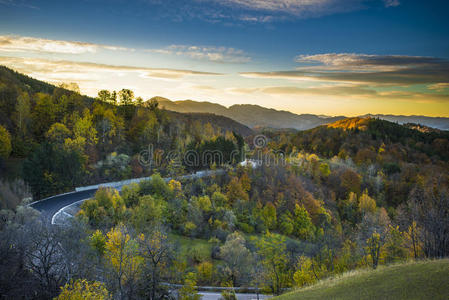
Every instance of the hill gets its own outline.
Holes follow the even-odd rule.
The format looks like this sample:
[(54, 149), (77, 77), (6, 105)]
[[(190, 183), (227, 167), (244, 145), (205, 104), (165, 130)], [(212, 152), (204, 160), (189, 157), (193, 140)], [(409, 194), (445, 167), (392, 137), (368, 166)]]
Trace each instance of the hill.
[[(161, 106), (168, 110), (186, 113), (187, 112), (203, 112), (212, 113), (225, 116), (233, 119), (252, 128), (263, 127), (281, 129), (286, 128), (290, 128), (298, 130), (307, 130), (322, 125), (330, 123), (347, 118), (344, 116), (338, 116), (332, 117), (323, 115), (305, 114), (296, 114), (286, 111), (281, 111), (267, 108), (256, 105), (242, 104), (231, 106), (228, 108), (219, 104), (208, 102), (201, 102), (190, 100), (172, 101), (166, 98), (160, 97), (153, 97), (161, 103)], [(418, 116), (406, 116), (384, 115), (379, 114), (377, 115), (369, 115), (359, 116), (362, 118), (368, 117), (381, 119), (400, 124), (413, 123), (443, 130), (449, 130), (449, 118)]]
[[(75, 186), (144, 176), (151, 174), (156, 166), (151, 157), (144, 162), (142, 157), (150, 147), (157, 153), (157, 171), (165, 175), (176, 172), (180, 173), (210, 167), (212, 161), (195, 165), (175, 165), (173, 154), (181, 160), (188, 151), (196, 150), (207, 145), (227, 156), (235, 150), (241, 151), (243, 144), (243, 138), (253, 133), (250, 128), (224, 116), (210, 113), (181, 113), (160, 109), (159, 104), (150, 102), (146, 105), (134, 99), (133, 91), (123, 89), (118, 92), (102, 90), (98, 98), (93, 98), (80, 94), (77, 86), (68, 84), (58, 87), (23, 75), (5, 67), (0, 68), (0, 208), (13, 205), (4, 205), (8, 189), (2, 188), (2, 180), (14, 181), (23, 179), (30, 187), (35, 199), (69, 190)], [(226, 161), (232, 164), (238, 163), (235, 157)]]
[(449, 299), (449, 259), (440, 260), (411, 263), (381, 267), (376, 270), (356, 271), (350, 272), (341, 276), (322, 281), (315, 285), (288, 293), (274, 299), (282, 300), (305, 299), (436, 299)]
[[(313, 152), (327, 157), (331, 157), (335, 155), (348, 155), (352, 157), (359, 155), (362, 161), (376, 160), (376, 153), (372, 151), (381, 147), (385, 150), (394, 150), (393, 154), (401, 156), (401, 160), (423, 160), (423, 157), (419, 157), (416, 153), (425, 153), (428, 157), (437, 156), (443, 160), (449, 160), (449, 132), (437, 130), (423, 130), (424, 127), (409, 124), (403, 125), (388, 121), (369, 117), (361, 118), (358, 117), (345, 119), (304, 131), (296, 133), (292, 139), (293, 145), (308, 152)], [(409, 155), (399, 154), (398, 150), (398, 146), (402, 147), (401, 152)]]

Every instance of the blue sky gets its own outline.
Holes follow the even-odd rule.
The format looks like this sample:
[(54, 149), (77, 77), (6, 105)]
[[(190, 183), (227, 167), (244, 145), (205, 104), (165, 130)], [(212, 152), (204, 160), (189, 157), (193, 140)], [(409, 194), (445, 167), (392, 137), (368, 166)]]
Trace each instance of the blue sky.
[(449, 22), (447, 16), (449, 5), (446, 1), (368, 0), (137, 0), (130, 1), (114, 0), (55, 1), (0, 0), (0, 63), (40, 79), (55, 83), (67, 81), (77, 82), (83, 92), (93, 96), (101, 88), (115, 89), (132, 88), (145, 99), (157, 95), (177, 99), (190, 98), (230, 105), (238, 103), (250, 103), (302, 113), (338, 114), (353, 115), (369, 113), (416, 114), (449, 116)]

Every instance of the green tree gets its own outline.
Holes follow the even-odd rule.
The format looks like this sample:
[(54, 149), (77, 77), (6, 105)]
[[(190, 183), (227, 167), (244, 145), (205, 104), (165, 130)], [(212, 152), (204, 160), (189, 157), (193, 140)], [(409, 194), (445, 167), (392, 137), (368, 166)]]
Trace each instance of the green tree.
[(308, 239), (312, 237), (313, 237), (314, 232), (314, 228), (315, 229), (309, 214), (308, 212), (303, 205), (296, 204), (295, 206), (294, 215), (294, 227), (293, 234), (302, 239)]
[(7, 158), (8, 158), (12, 150), (11, 142), (11, 138), (9, 133), (4, 127), (0, 125), (0, 158), (6, 159)]
[(56, 119), (56, 115), (55, 104), (50, 96), (51, 95), (39, 93), (35, 95), (37, 96), (36, 104), (33, 110), (32, 114), (32, 118), (33, 130), (38, 139), (38, 140), (42, 140), (45, 134), (53, 123), (54, 123)]
[(165, 206), (163, 201), (160, 198), (149, 195), (144, 196), (140, 197), (138, 205), (132, 210), (132, 222), (136, 229), (143, 231), (147, 228), (153, 228), (158, 225), (162, 223), (162, 214)]
[(250, 281), (251, 267), (253, 264), (253, 259), (251, 253), (245, 245), (245, 239), (239, 232), (234, 232), (228, 236), (224, 245), (220, 249), (220, 256), (225, 262), (230, 271), (231, 278), (230, 279), (233, 286), (244, 283), (248, 283)]
[(80, 184), (84, 178), (85, 172), (84, 163), (85, 165), (85, 157), (78, 151), (44, 143), (33, 152), (25, 161), (23, 165), (23, 172), (25, 181), (30, 185), (33, 196), (37, 199), (46, 196), (72, 188)]
[(276, 215), (276, 209), (274, 205), (270, 202), (268, 202), (264, 207), (262, 211), (262, 213), (263, 221), (266, 227), (271, 230), (271, 229), (275, 229), (276, 225), (277, 218)]
[(45, 136), (46, 136), (47, 140), (51, 142), (51, 143), (60, 144), (64, 144), (65, 140), (70, 137), (71, 133), (70, 131), (64, 124), (60, 123), (54, 123), (47, 132)]
[(262, 259), (262, 265), (264, 266), (266, 278), (268, 282), (268, 286), (275, 295), (279, 295), (285, 287), (289, 286), (288, 261), (286, 251), (286, 247), (285, 238), (277, 234), (268, 232), (256, 242), (258, 249), (258, 253)]
[(30, 110), (31, 112), (29, 95), (27, 92), (23, 92), (17, 97), (16, 110), (15, 120), (16, 126), (17, 126), (21, 137), (25, 136), (27, 134), (28, 130), (28, 126), (30, 119)]

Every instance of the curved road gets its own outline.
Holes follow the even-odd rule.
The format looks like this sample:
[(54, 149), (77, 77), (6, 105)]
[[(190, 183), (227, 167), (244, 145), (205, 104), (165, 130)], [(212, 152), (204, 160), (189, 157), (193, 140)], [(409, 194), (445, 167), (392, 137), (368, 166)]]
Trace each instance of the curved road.
[(61, 209), (64, 207), (84, 199), (90, 198), (94, 195), (97, 190), (97, 188), (93, 189), (76, 192), (71, 192), (66, 194), (62, 194), (47, 198), (30, 204), (29, 206), (39, 211), (46, 220), (51, 221), (52, 217)]

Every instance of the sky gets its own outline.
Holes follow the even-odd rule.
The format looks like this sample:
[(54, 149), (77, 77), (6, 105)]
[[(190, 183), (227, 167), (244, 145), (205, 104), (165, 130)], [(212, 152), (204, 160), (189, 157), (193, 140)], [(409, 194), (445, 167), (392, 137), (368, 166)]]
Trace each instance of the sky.
[(217, 103), (227, 106), (235, 104), (252, 104), (299, 113), (354, 116), (368, 114), (423, 115), (449, 117), (449, 1), (377, 0), (89, 0), (65, 1), (0, 0), (0, 64), (41, 80), (56, 84), (76, 82), (84, 94), (95, 96), (100, 89), (117, 90), (128, 88), (144, 99), (160, 96), (175, 100), (190, 99)]

